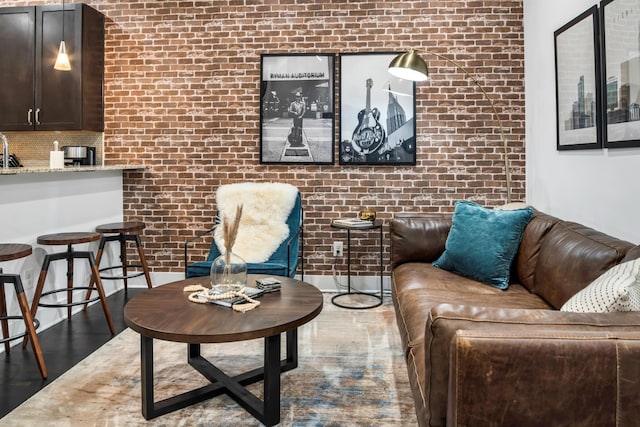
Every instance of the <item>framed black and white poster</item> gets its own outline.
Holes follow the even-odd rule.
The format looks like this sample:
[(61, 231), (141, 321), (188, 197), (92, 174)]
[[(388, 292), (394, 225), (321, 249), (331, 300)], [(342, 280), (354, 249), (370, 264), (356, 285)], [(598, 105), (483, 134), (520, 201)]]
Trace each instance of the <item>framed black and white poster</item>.
[(601, 93), (599, 52), (598, 7), (594, 6), (554, 32), (556, 84), (556, 129), (558, 150), (597, 149), (602, 147), (600, 93)]
[(399, 53), (371, 53), (361, 54), (356, 53), (340, 55), (340, 130), (339, 163), (343, 165), (416, 165), (415, 86), (415, 82), (399, 79), (391, 75), (387, 70), (389, 63)]
[(602, 24), (603, 70), (604, 76), (603, 81), (605, 97), (603, 108), (605, 112), (604, 144), (607, 148), (630, 147), (640, 147), (640, 3), (636, 0), (605, 0), (601, 2)]
[(334, 96), (335, 76), (335, 56), (331, 54), (294, 54), (286, 55), (265, 54), (261, 56), (260, 137), (260, 164), (334, 164), (335, 108)]

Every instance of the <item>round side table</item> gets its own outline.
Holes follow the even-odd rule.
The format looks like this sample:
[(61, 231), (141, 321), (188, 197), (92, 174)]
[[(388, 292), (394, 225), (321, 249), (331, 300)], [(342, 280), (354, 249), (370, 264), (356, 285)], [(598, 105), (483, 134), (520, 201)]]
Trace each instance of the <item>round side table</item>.
[[(338, 294), (332, 297), (331, 301), (335, 305), (342, 308), (353, 309), (368, 309), (380, 306), (383, 302), (383, 221), (378, 219), (374, 221), (369, 225), (345, 225), (332, 222), (331, 227), (347, 231), (347, 291)], [(351, 232), (370, 231), (379, 229), (379, 247), (380, 281), (380, 287), (379, 294), (360, 291), (351, 287)], [(339, 300), (346, 296), (351, 296), (354, 295), (361, 295), (375, 299), (372, 304), (354, 306), (339, 302)]]

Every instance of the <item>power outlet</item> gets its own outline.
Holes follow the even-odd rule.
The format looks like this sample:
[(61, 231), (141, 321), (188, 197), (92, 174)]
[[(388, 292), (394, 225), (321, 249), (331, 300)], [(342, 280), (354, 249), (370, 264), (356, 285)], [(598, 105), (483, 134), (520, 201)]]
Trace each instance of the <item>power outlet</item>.
[(333, 256), (335, 257), (339, 257), (343, 256), (343, 242), (339, 241), (334, 241), (333, 244)]
[(29, 290), (33, 288), (35, 288), (34, 277), (34, 270), (28, 270), (24, 273), (24, 277), (23, 286), (25, 290)]

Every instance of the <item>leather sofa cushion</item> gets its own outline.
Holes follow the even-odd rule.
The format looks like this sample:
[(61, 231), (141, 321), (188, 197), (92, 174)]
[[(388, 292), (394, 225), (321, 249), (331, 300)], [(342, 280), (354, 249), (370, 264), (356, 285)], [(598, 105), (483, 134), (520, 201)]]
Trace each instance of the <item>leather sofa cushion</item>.
[(526, 227), (521, 240), (519, 249), (513, 266), (515, 271), (512, 274), (512, 279), (516, 278), (519, 283), (531, 291), (533, 291), (535, 270), (542, 242), (544, 238), (554, 225), (560, 221), (558, 218), (536, 211), (532, 219)]
[(390, 259), (392, 269), (403, 262), (431, 262), (438, 258), (445, 249), (445, 245), (452, 222), (451, 216), (435, 215), (400, 214), (396, 217), (403, 219), (400, 221), (393, 221), (390, 227), (394, 228), (391, 233), (391, 254)]
[(628, 251), (623, 261), (629, 261), (635, 259), (640, 258), (640, 245), (636, 246)]
[(635, 245), (619, 240), (579, 224), (567, 222), (563, 222), (555, 225), (548, 233), (547, 237), (542, 241), (536, 266), (534, 278), (533, 292), (540, 296), (556, 309), (560, 308), (566, 301), (624, 258), (627, 251)]
[(431, 308), (442, 303), (451, 303), (474, 306), (531, 309), (550, 308), (548, 304), (539, 297), (531, 293), (519, 284), (513, 284), (506, 290), (501, 290), (494, 287), (433, 266), (427, 263), (405, 263), (394, 269), (392, 282), (394, 301), (398, 306), (396, 313), (405, 317), (398, 320), (404, 350), (407, 354), (411, 347), (423, 344), (426, 322)]

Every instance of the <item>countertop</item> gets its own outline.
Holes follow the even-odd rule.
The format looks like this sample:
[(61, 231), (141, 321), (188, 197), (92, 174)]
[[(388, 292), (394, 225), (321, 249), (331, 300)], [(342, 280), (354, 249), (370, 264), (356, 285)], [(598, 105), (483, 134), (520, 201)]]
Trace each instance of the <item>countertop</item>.
[(0, 175), (11, 175), (22, 174), (39, 173), (84, 172), (115, 170), (127, 170), (146, 169), (143, 165), (116, 164), (112, 165), (80, 166), (68, 166), (61, 169), (53, 169), (46, 166), (32, 166), (12, 168), (4, 169), (0, 167)]

